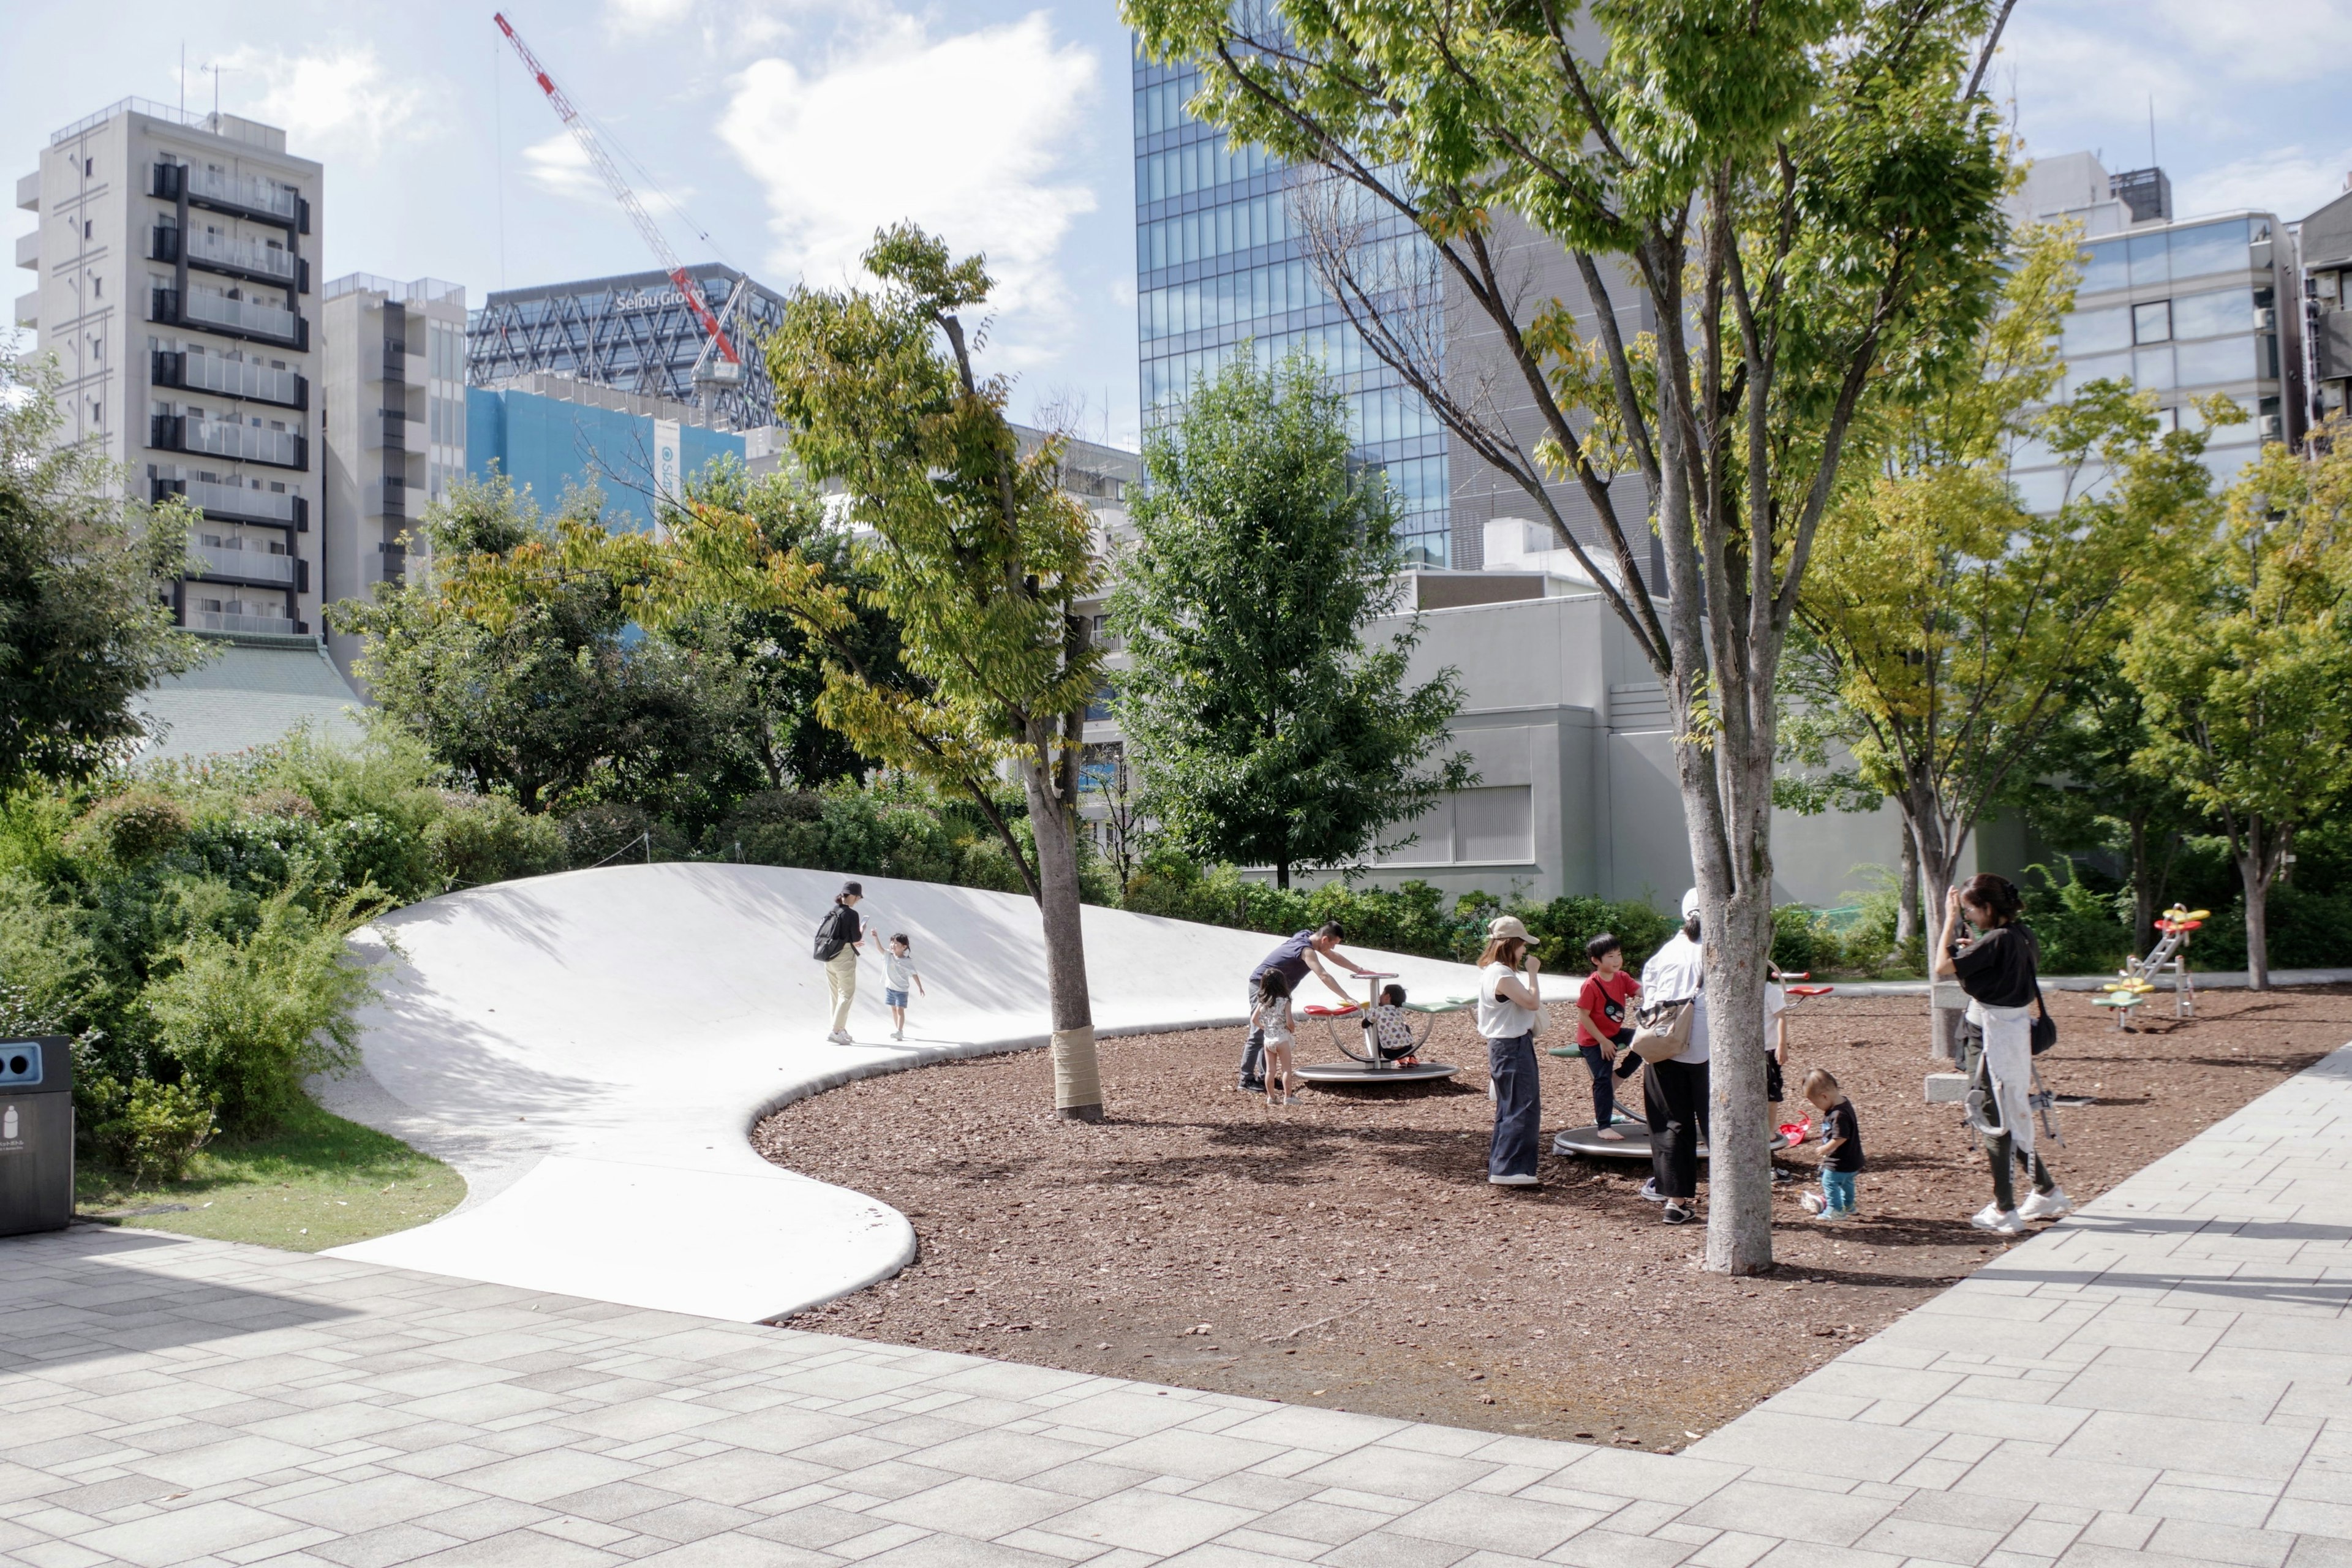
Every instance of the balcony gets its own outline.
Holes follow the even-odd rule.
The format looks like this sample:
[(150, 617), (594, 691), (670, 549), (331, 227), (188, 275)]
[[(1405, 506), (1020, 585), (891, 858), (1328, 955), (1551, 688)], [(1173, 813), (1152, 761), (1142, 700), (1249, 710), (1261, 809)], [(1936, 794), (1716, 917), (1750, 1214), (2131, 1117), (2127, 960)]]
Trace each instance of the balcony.
[(297, 293), (309, 291), (309, 263), (285, 249), (196, 230), (184, 231), (171, 225), (159, 225), (152, 231), (150, 257), (160, 261), (179, 261), (184, 252), (190, 267), (278, 285)]
[(22, 210), (38, 212), (41, 184), (41, 177), (38, 169), (27, 174), (19, 176), (16, 184), (16, 205)]
[(309, 231), (310, 205), (296, 190), (273, 181), (182, 164), (159, 163), (154, 166), (152, 192), (158, 198), (176, 201), (184, 196), (192, 205), (281, 225), (305, 234)]
[(151, 353), (151, 382), (157, 386), (199, 390), (306, 411), (309, 388), (308, 379), (294, 372), (276, 369), (248, 361), (233, 361), (218, 355), (158, 351)]
[(407, 420), (404, 413), (391, 408), (363, 413), (360, 416), (362, 427), (362, 446), (368, 449), (379, 449), (394, 458), (408, 451), (406, 438)]
[(2314, 322), (2313, 332), (2316, 375), (2324, 381), (2352, 377), (2352, 310), (2323, 310)]
[(16, 262), (18, 267), (37, 271), (39, 267), (39, 230), (18, 237), (16, 245)]
[(154, 479), (152, 499), (157, 505), (175, 495), (214, 520), (287, 527), (298, 532), (308, 531), (307, 504), (304, 497), (201, 479)]
[(408, 485), (399, 477), (386, 477), (381, 483), (381, 514), (386, 518), (405, 519), (409, 514), (407, 509)]
[(267, 551), (198, 544), (191, 547), (191, 554), (205, 564), (204, 577), (276, 585), (295, 585), (298, 575), (298, 558), (289, 554), (272, 554)]
[(299, 635), (301, 624), (282, 616), (265, 616), (243, 613), (191, 610), (186, 612), (184, 624), (189, 629), (221, 632), (288, 636)]
[(177, 289), (155, 289), (152, 290), (150, 321), (161, 324), (184, 326), (307, 352), (309, 348), (309, 321), (293, 310), (191, 289), (184, 298)]
[(384, 340), (382, 345), (380, 357), (363, 354), (364, 380), (400, 383), (406, 379), (406, 352), (404, 343), (394, 340)]
[(206, 455), (289, 468), (308, 469), (307, 439), (298, 433), (266, 429), (227, 421), (173, 416), (156, 416), (152, 417), (150, 446), (160, 449)]

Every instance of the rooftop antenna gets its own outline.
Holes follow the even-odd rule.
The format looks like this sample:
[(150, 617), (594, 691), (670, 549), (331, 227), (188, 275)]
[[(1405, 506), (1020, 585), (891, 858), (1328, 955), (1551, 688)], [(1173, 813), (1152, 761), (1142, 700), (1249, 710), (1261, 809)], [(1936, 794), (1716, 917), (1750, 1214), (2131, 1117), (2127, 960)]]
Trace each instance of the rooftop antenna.
[(2152, 92), (2148, 96), (2148, 128), (2150, 153), (2149, 165), (2152, 169), (2158, 166), (2156, 127), (2153, 106), (2153, 97)]
[(186, 50), (184, 38), (180, 47), (179, 92), (179, 109), (184, 121), (185, 113), (185, 101)]
[(215, 98), (213, 115), (216, 127), (220, 111), (221, 78), (234, 68), (215, 64), (208, 64), (201, 68), (214, 76)]

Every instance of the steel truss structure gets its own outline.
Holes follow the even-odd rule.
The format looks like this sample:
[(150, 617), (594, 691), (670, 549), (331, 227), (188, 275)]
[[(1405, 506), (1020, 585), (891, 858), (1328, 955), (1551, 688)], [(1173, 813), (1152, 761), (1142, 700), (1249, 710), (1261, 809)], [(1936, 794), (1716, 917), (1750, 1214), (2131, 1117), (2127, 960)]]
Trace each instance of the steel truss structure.
[[(736, 385), (695, 385), (692, 374), (709, 339), (666, 272), (647, 272), (490, 293), (485, 305), (469, 315), (467, 364), (468, 384), (484, 386), (532, 372), (550, 373), (612, 388), (700, 405), (719, 426), (740, 430), (773, 425), (773, 395), (761, 343), (782, 322), (783, 300), (754, 281), (745, 291), (726, 328), (743, 362), (744, 378)], [(685, 268), (711, 313), (722, 310), (740, 274), (723, 264), (705, 263)]]

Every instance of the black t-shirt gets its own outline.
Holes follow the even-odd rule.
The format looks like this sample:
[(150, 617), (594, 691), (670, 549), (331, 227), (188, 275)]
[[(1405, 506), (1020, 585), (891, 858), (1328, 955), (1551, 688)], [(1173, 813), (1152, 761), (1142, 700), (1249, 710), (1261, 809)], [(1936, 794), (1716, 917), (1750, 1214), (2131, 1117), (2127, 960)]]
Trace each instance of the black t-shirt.
[(1954, 955), (1954, 970), (1967, 995), (1989, 1006), (2022, 1007), (2034, 1002), (2039, 944), (2029, 928), (2013, 922), (1990, 931), (1960, 948)]
[(1843, 1173), (1858, 1173), (1864, 1169), (1864, 1156), (1856, 1112), (1851, 1101), (1847, 1100), (1832, 1107), (1824, 1113), (1823, 1143), (1842, 1138), (1846, 1142), (1825, 1157), (1824, 1163), (1827, 1169)]

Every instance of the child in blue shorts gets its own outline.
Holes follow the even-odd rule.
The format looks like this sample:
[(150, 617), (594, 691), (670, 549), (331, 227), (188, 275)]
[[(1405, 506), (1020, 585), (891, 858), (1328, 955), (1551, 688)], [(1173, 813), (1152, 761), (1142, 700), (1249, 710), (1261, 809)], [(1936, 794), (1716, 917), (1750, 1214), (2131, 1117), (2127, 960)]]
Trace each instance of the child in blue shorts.
[(918, 990), (923, 990), (922, 978), (911, 961), (909, 937), (902, 931), (892, 936), (885, 958), (886, 978), (885, 1001), (892, 1015), (893, 1024), (892, 1040), (902, 1040), (906, 1012), (909, 1001), (909, 985)]

